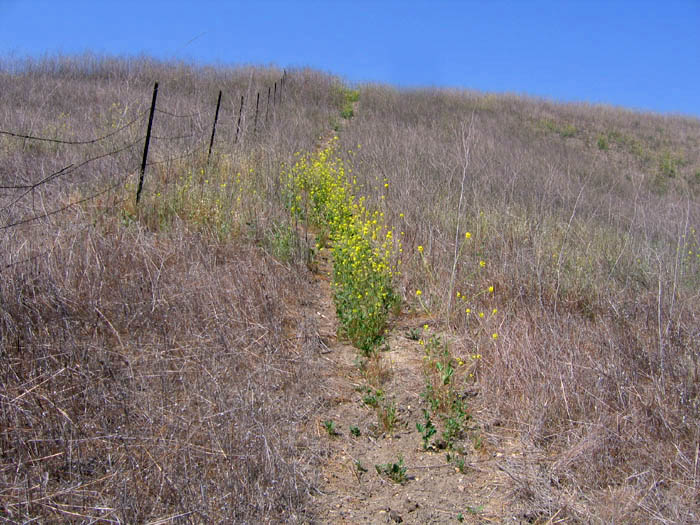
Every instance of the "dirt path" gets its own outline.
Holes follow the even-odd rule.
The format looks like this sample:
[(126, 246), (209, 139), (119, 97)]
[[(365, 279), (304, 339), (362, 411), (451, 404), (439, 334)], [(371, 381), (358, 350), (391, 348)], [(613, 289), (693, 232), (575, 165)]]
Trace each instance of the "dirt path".
[[(457, 446), (462, 463), (455, 462), (455, 450), (441, 445), (440, 433), (445, 424), (437, 423), (439, 431), (431, 438), (431, 445), (427, 451), (416, 423), (425, 423), (424, 412), (430, 405), (421, 395), (426, 389), (425, 348), (414, 334), (421, 332), (425, 337), (424, 325), (431, 325), (431, 319), (406, 307), (391, 320), (384, 351), (377, 353), (374, 359), (363, 357), (360, 351), (337, 337), (337, 323), (331, 288), (332, 263), (330, 250), (326, 249), (318, 256), (312, 300), (304, 315), (315, 324), (319, 336), (320, 384), (323, 397), (320, 410), (311, 421), (309, 430), (325, 445), (326, 455), (320, 468), (318, 490), (312, 501), (315, 523), (358, 524), (404, 523), (409, 524), (466, 523), (545, 523), (528, 512), (520, 497), (527, 488), (521, 485), (517, 472), (534, 466), (533, 458), (526, 458), (525, 447), (506, 430), (487, 423), (488, 415), (480, 406), (481, 401), (476, 387), (469, 389), (465, 399), (470, 416)], [(336, 133), (320, 139), (319, 150), (327, 147)]]
[[(312, 503), (319, 523), (349, 524), (354, 523), (500, 523), (506, 520), (510, 523), (532, 523), (524, 511), (516, 509), (511, 500), (516, 487), (505, 466), (510, 462), (518, 462), (516, 447), (501, 436), (479, 429), (478, 435), (481, 442), (477, 451), (466, 437), (466, 446), (472, 446), (461, 469), (447, 459), (448, 449), (425, 450), (415, 423), (424, 421), (422, 409), (428, 405), (420, 395), (425, 389), (423, 346), (407, 337), (409, 329), (423, 326), (428, 320), (418, 314), (402, 311), (393, 321), (388, 339), (388, 350), (380, 353), (378, 362), (360, 365), (360, 351), (336, 339), (337, 323), (331, 294), (330, 277), (332, 266), (327, 249), (320, 257), (318, 272), (315, 276), (317, 292), (308, 312), (317, 318), (321, 344), (323, 407), (313, 422), (313, 431), (327, 447), (328, 455), (320, 474), (319, 493), (314, 496)], [(383, 410), (366, 404), (379, 389), (384, 393), (383, 406), (395, 406), (395, 420), (390, 430), (382, 421)], [(395, 465), (406, 468), (404, 480), (393, 482), (387, 474), (380, 474), (375, 466)], [(468, 401), (473, 416), (474, 428), (479, 423), (478, 394)]]

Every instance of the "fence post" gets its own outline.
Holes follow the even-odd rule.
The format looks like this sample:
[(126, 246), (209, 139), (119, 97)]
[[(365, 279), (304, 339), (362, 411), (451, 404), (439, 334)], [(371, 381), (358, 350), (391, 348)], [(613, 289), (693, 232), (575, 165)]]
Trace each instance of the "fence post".
[(216, 108), (214, 121), (212, 131), (209, 148), (207, 159), (207, 165), (209, 162), (210, 158), (214, 141), (216, 125), (217, 123), (219, 112), (222, 96), (222, 91), (220, 90), (218, 95), (218, 99)]
[(136, 197), (136, 203), (138, 206), (143, 185), (144, 178), (151, 133), (158, 90), (158, 82), (155, 82), (154, 86), (147, 130), (144, 147), (143, 156), (138, 187)]
[(273, 102), (276, 106), (277, 104), (277, 82), (275, 82), (274, 85), (274, 91)]
[(267, 127), (268, 120), (269, 108), (270, 102), (271, 88), (269, 85), (268, 89), (267, 100), (266, 111), (265, 120), (265, 124)]
[(257, 129), (258, 113), (259, 106), (260, 94), (261, 93), (257, 92), (256, 107), (254, 123), (254, 133), (255, 133)]
[(235, 138), (234, 143), (235, 144), (237, 143), (240, 130), (242, 112), (243, 108), (244, 101), (244, 97), (245, 96), (241, 95), (241, 101), (240, 105), (239, 114), (237, 125)]
[(283, 90), (284, 87), (286, 83), (286, 71), (285, 69), (282, 78), (281, 76), (280, 85), (280, 92), (279, 96), (280, 102), (282, 102)]

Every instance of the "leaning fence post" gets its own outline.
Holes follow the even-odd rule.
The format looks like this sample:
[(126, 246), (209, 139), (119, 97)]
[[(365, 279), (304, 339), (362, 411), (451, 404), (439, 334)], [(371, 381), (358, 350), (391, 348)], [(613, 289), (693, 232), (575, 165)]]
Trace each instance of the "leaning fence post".
[(243, 108), (244, 101), (244, 97), (245, 96), (241, 95), (241, 100), (238, 119), (234, 144), (237, 143), (240, 130), (242, 112)]
[(158, 90), (158, 82), (155, 82), (154, 86), (147, 130), (144, 147), (143, 156), (138, 187), (136, 197), (136, 204), (138, 204), (140, 199), (144, 178), (151, 133)]
[(221, 89), (219, 92), (215, 115), (212, 131), (209, 148), (207, 159), (207, 163), (208, 165), (211, 154), (214, 141), (216, 126), (218, 118), (220, 106), (222, 95)]
[(261, 93), (257, 92), (256, 107), (255, 117), (254, 122), (254, 133), (255, 133), (257, 129), (258, 113), (259, 106), (260, 94)]

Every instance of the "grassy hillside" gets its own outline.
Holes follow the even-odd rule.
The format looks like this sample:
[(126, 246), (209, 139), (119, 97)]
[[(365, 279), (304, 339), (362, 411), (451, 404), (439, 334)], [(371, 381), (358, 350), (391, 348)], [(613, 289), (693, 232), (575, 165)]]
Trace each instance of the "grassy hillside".
[[(387, 256), (394, 309), (425, 318), (449, 340), (452, 355), (469, 366), (454, 394), (475, 393), (469, 402), (487, 450), (497, 448), (498, 436), (515, 440), (528, 461), (509, 468), (514, 487), (506, 497), (530, 508), (533, 520), (690, 523), (698, 518), (700, 415), (700, 120), (685, 117), (650, 115), (601, 106), (561, 105), (541, 100), (467, 92), (397, 89), (368, 85), (351, 92), (335, 77), (307, 70), (197, 68), (185, 64), (81, 58), (4, 64), (0, 71), (0, 132), (0, 161), (0, 298), (0, 515), (10, 521), (217, 522), (313, 522), (316, 510), (309, 504), (326, 451), (322, 438), (307, 430), (314, 413), (327, 401), (318, 381), (321, 341), (316, 320), (306, 315), (320, 248), (308, 208), (296, 209), (289, 191), (306, 192), (310, 187), (297, 171), (296, 187), (287, 184), (291, 166), (303, 155), (331, 144), (330, 155), (342, 157), (349, 187), (362, 205), (347, 204), (342, 214), (381, 212), (380, 226), (399, 240)], [(138, 206), (135, 199), (154, 80), (159, 89), (144, 190)], [(211, 158), (207, 160), (218, 90), (224, 91)], [(367, 342), (364, 357), (382, 354)]]
[[(12, 521), (81, 522), (93, 519), (137, 523), (167, 517), (186, 522), (257, 522), (300, 514), (311, 480), (301, 476), (314, 447), (298, 428), (315, 404), (309, 326), (295, 316), (306, 290), (306, 270), (294, 246), (277, 185), (280, 164), (299, 149), (311, 149), (334, 113), (333, 78), (300, 70), (288, 82), (254, 135), (251, 95), (280, 83), (282, 71), (257, 69), (213, 70), (148, 62), (96, 61), (81, 59), (23, 64), (1, 74), (2, 130), (66, 141), (85, 141), (125, 129), (94, 144), (64, 144), (0, 135), (2, 202), (3, 247), (0, 314), (2, 406), (0, 515)], [(134, 202), (154, 79), (161, 82), (144, 190), (139, 208)], [(211, 165), (205, 163), (219, 89), (225, 90)], [(247, 98), (236, 144), (241, 94)]]
[[(555, 104), (515, 97), (446, 92), (399, 92), (382, 86), (362, 89), (359, 116), (341, 137), (348, 146), (363, 143), (355, 163), (371, 187), (378, 179), (391, 181), (384, 201), (392, 219), (405, 232), (403, 290), (408, 298), (418, 291), (436, 317), (456, 331), (462, 352), (482, 354), (476, 380), (492, 424), (516, 430), (529, 453), (541, 459), (540, 470), (517, 473), (529, 503), (551, 517), (553, 499), (575, 501), (584, 506), (580, 519), (622, 522), (655, 519), (689, 523), (697, 511), (697, 480), (700, 341), (698, 294), (700, 287), (699, 221), (700, 123), (694, 119), (640, 114), (613, 108)], [(475, 319), (476, 311), (489, 312), (493, 305), (480, 292), (493, 284), (498, 312), (486, 330), (499, 333), (498, 345), (483, 342), (483, 320)]]

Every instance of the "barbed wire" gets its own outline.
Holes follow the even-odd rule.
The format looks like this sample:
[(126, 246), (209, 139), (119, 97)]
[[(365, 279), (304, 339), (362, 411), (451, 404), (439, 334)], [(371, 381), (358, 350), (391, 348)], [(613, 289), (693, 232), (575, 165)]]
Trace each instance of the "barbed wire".
[(0, 208), (0, 211), (4, 211), (17, 203), (39, 186), (57, 178), (67, 175), (88, 164), (96, 160), (114, 155), (130, 148), (141, 142), (146, 137), (141, 137), (122, 148), (106, 153), (97, 156), (86, 160), (77, 165), (71, 165), (58, 171), (53, 173), (40, 181), (29, 185), (3, 186), (0, 189), (23, 189), (27, 190), (12, 201), (12, 202)]
[(27, 185), (23, 187), (9, 188), (12, 189), (23, 189), (27, 190), (12, 201), (12, 202), (0, 208), (0, 211), (4, 211), (22, 200), (25, 196), (29, 194), (40, 185), (65, 175), (72, 173), (83, 166), (89, 163), (99, 159), (117, 154), (130, 148), (142, 141), (145, 137), (140, 137), (140, 138), (124, 147), (117, 150), (88, 159), (77, 165), (71, 165), (50, 175), (41, 181), (31, 185)]
[(185, 135), (168, 137), (164, 137), (153, 135), (151, 135), (151, 139), (160, 140), (177, 140), (195, 137), (195, 136), (202, 135), (202, 133), (197, 134), (195, 133), (191, 133), (193, 134)]
[(82, 141), (76, 141), (57, 139), (27, 135), (6, 131), (0, 130), (0, 135), (5, 135), (24, 139), (69, 145), (84, 145), (97, 143), (118, 133), (126, 129), (135, 123), (146, 114), (146, 110), (140, 114), (131, 121), (118, 129), (98, 138)]
[[(70, 164), (34, 182), (24, 184), (0, 185), (0, 190), (7, 190), (11, 191), (24, 190), (12, 202), (0, 208), (3, 212), (18, 203), (37, 188), (41, 186), (71, 174), (89, 163), (118, 154), (131, 148), (145, 140), (146, 136), (142, 136), (120, 148), (87, 159), (77, 164)], [(97, 143), (113, 136), (125, 130), (139, 121), (150, 110), (144, 110), (136, 115), (132, 120), (115, 130), (103, 136), (88, 140), (72, 140), (56, 139), (0, 130), (0, 135), (5, 135), (22, 139), (69, 145), (85, 145)], [(0, 226), (1, 231), (43, 219), (57, 214), (102, 195), (120, 186), (125, 178), (135, 172), (131, 171), (117, 182), (100, 191), (89, 196), (56, 209), (20, 219)], [(195, 155), (207, 148), (205, 132), (176, 136), (151, 136), (154, 140), (167, 141), (181, 140), (198, 137), (194, 147), (183, 154), (145, 163), (145, 166), (152, 166), (181, 160)], [(158, 108), (152, 108), (158, 113), (176, 118), (189, 118), (202, 117), (198, 113), (183, 115)], [(268, 126), (261, 123), (261, 129)]]
[(182, 159), (193, 156), (197, 153), (201, 151), (202, 152), (208, 147), (206, 143), (201, 143), (200, 145), (194, 148), (188, 152), (178, 156), (166, 158), (161, 160), (148, 162), (146, 166), (158, 165)]
[(28, 189), (32, 189), (40, 185), (49, 181), (58, 176), (63, 172), (69, 169), (75, 165), (71, 164), (49, 175), (43, 179), (35, 183), (30, 184), (18, 185), (0, 185), (0, 190), (9, 190)]
[(98, 192), (87, 197), (70, 203), (57, 209), (13, 222), (2, 226), (0, 226), (0, 231), (25, 224), (52, 216), (67, 210), (73, 207), (98, 197), (119, 187), (123, 182), (127, 178), (136, 172), (132, 171), (123, 176), (118, 182), (107, 187)]
[[(55, 249), (58, 241), (58, 237), (56, 237), (51, 247), (43, 251), (23, 259), (5, 264), (0, 264), (0, 272), (17, 266), (31, 262), (39, 258), (50, 255)], [(72, 239), (83, 233), (89, 229), (94, 227), (94, 223), (89, 223), (80, 228), (75, 232), (70, 235), (64, 236), (60, 239), (64, 241)], [(112, 210), (127, 201), (128, 197), (126, 196), (115, 201), (105, 208), (107, 210)]]
[(199, 114), (181, 115), (175, 114), (162, 109), (156, 108), (155, 111), (162, 114), (177, 118), (194, 118), (200, 115)]

